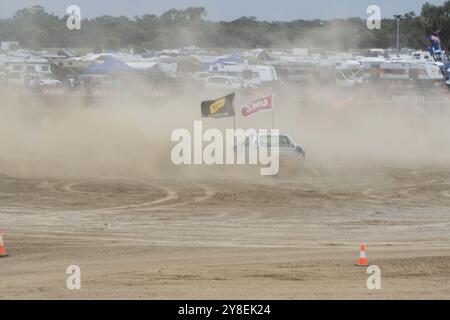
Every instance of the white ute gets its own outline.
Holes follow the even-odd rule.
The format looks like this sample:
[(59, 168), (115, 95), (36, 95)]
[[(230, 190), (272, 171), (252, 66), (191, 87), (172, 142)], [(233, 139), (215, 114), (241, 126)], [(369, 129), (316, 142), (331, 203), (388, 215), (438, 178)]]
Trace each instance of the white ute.
[(306, 157), (306, 155), (302, 147), (298, 145), (289, 135), (285, 134), (274, 135), (266, 134), (253, 134), (246, 137), (245, 141), (240, 143), (235, 148), (235, 152), (239, 153), (241, 152), (245, 152), (248, 158), (250, 149), (257, 150), (261, 148), (279, 151), (279, 157), (280, 171), (285, 172), (290, 172), (295, 171), (300, 168), (301, 161)]

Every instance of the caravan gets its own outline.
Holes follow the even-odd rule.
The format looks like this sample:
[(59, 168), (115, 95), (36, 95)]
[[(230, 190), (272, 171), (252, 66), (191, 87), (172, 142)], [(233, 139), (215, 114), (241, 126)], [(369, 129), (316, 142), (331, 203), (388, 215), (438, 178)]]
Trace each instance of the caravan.
[(364, 77), (371, 80), (402, 80), (407, 81), (411, 80), (416, 81), (439, 81), (443, 79), (442, 73), (438, 65), (433, 62), (429, 62), (421, 60), (386, 60), (378, 58), (369, 58), (362, 61)]
[(209, 66), (208, 72), (212, 74), (216, 75), (232, 77), (237, 77), (243, 80), (247, 85), (252, 86), (258, 86), (260, 85), (274, 82), (278, 80), (276, 71), (272, 66), (260, 65), (254, 65), (235, 63), (216, 63)]
[(51, 66), (49, 62), (45, 59), (13, 59), (5, 62), (5, 68), (4, 66), (7, 82), (10, 85), (27, 85), (29, 81), (30, 76), (36, 77), (40, 79), (50, 79), (52, 76)]

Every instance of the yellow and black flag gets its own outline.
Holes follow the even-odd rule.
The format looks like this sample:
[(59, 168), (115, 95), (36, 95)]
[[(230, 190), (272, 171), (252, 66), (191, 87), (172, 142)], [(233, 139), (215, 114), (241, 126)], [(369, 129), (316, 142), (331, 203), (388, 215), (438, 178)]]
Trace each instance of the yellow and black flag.
[(230, 117), (235, 115), (234, 110), (234, 102), (235, 92), (224, 97), (214, 100), (203, 101), (201, 104), (201, 109), (202, 117), (210, 117), (217, 118), (226, 117)]

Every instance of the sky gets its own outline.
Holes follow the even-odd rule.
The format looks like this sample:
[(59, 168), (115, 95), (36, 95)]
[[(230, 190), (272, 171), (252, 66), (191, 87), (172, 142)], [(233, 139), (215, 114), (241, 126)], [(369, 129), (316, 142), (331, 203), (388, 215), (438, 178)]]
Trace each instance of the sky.
[[(78, 5), (81, 9), (82, 18), (91, 18), (102, 15), (118, 16), (123, 15), (130, 17), (146, 14), (155, 14), (159, 15), (172, 8), (183, 9), (192, 6), (202, 6), (206, 8), (208, 13), (207, 19), (215, 21), (221, 20), (228, 21), (244, 16), (254, 16), (261, 20), (274, 21), (272, 20), (287, 21), (301, 19), (322, 19), (356, 17), (367, 17), (366, 10), (369, 5), (379, 5), (383, 17), (392, 17), (393, 14), (404, 13), (412, 11), (419, 15), (422, 6), (427, 0), (312, 0), (308, 1), (304, 0), (0, 0), (0, 18), (10, 17), (19, 9), (35, 5), (43, 5), (47, 11), (60, 16), (64, 15), (67, 7), (71, 5)], [(441, 5), (445, 0), (428, 0), (430, 4)]]

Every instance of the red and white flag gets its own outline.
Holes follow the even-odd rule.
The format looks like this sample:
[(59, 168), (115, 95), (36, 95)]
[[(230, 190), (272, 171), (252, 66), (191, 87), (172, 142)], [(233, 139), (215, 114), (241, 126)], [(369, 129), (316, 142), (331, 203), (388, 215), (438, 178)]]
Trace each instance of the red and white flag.
[(272, 111), (274, 106), (273, 105), (274, 98), (273, 95), (270, 95), (265, 97), (258, 99), (254, 101), (250, 104), (241, 106), (241, 112), (244, 117), (250, 116), (251, 115), (260, 111)]

